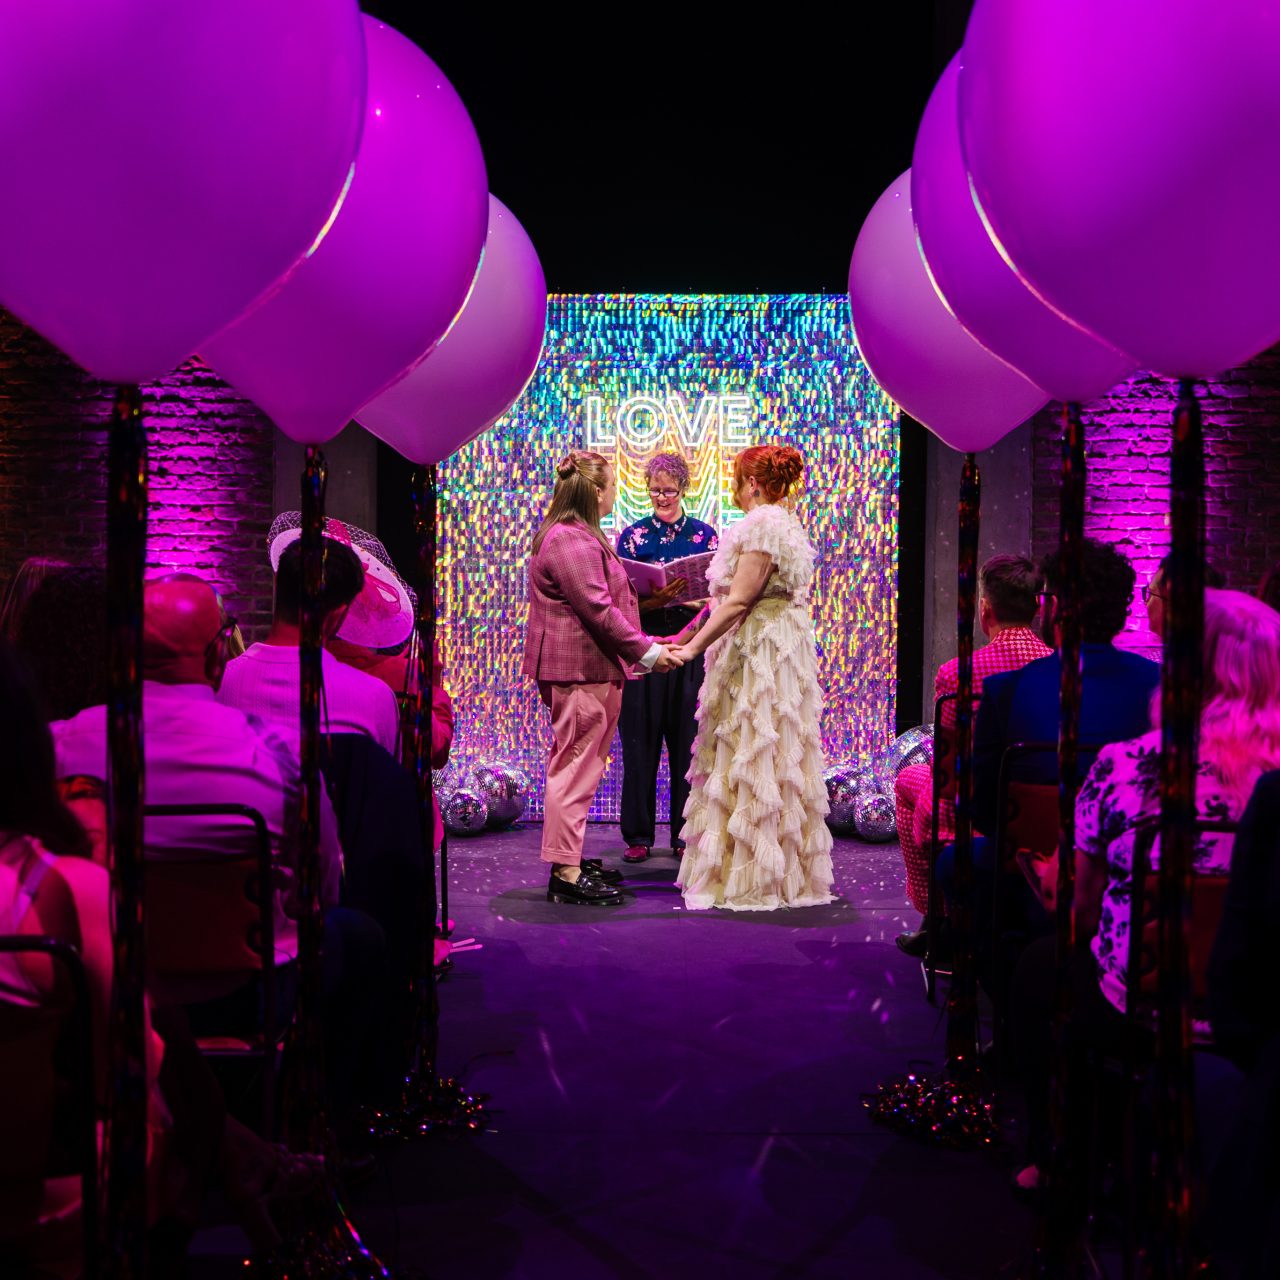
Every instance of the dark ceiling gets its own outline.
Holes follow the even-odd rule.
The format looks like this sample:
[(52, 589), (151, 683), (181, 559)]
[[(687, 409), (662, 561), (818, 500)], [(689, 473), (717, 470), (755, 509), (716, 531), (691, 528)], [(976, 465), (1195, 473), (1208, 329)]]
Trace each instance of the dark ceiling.
[(859, 25), (854, 5), (774, 4), (767, 23), (747, 18), (747, 8), (690, 3), (600, 7), (526, 6), (508, 13), (493, 5), (438, 6), (370, 0), (363, 7), (413, 39), (439, 64), (467, 104), (486, 154), (491, 189), (521, 220), (537, 245), (551, 290), (559, 292), (843, 292), (853, 243), (864, 216), (884, 188), (909, 165), (912, 139), (942, 56), (955, 46), (968, 4), (957, 0), (877, 5)]

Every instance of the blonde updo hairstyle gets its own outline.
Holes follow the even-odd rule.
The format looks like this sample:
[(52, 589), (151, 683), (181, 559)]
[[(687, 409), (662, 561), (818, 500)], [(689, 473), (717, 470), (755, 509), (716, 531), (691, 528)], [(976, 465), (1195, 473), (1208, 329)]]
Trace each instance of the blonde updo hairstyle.
[(796, 448), (786, 445), (757, 445), (743, 450), (735, 457), (734, 470), (735, 491), (748, 478), (756, 480), (767, 503), (777, 503), (790, 496), (804, 472), (804, 458)]
[(552, 525), (579, 521), (587, 527), (607, 551), (614, 553), (600, 527), (598, 494), (608, 485), (609, 461), (602, 455), (594, 451), (576, 450), (566, 455), (556, 466), (557, 479), (550, 506), (533, 542), (533, 551), (537, 552)]

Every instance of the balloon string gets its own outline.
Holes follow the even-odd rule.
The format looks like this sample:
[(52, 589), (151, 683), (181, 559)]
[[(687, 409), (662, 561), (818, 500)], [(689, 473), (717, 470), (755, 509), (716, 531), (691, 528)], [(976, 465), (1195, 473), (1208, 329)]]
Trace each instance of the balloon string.
[(1195, 841), (1196, 784), (1203, 685), (1202, 653), (1204, 621), (1204, 451), (1201, 413), (1193, 380), (1181, 379), (1172, 432), (1171, 485), (1171, 557), (1165, 581), (1168, 594), (1161, 685), (1160, 861), (1158, 871), (1159, 937), (1156, 1149), (1161, 1152), (1157, 1210), (1157, 1272), (1172, 1277), (1190, 1277), (1194, 1264), (1191, 1240), (1191, 1196), (1193, 1177), (1189, 1156), (1194, 1137), (1189, 968), (1186, 940), (1189, 925)]
[(954, 898), (952, 917), (954, 947), (952, 979), (947, 1000), (947, 1059), (952, 1072), (973, 1068), (977, 1044), (977, 1009), (973, 946), (972, 794), (973, 790), (973, 646), (981, 490), (980, 472), (973, 453), (966, 453), (961, 476), (959, 499), (957, 610), (958, 679), (956, 706), (956, 760), (957, 794), (954, 848)]
[(1049, 1098), (1050, 1159), (1046, 1174), (1048, 1186), (1053, 1189), (1051, 1214), (1042, 1221), (1036, 1251), (1042, 1256), (1077, 1255), (1081, 1243), (1075, 1166), (1067, 1107), (1075, 1085), (1071, 1058), (1067, 1051), (1067, 1029), (1073, 1011), (1074, 921), (1075, 812), (1079, 718), (1082, 688), (1082, 591), (1086, 472), (1085, 434), (1078, 403), (1064, 403), (1062, 413), (1059, 563), (1054, 619), (1060, 653), (1058, 768), (1059, 827), (1056, 902), (1057, 957), (1051, 1035), (1054, 1048)]
[(108, 793), (114, 978), (110, 1014), (111, 1091), (106, 1128), (105, 1158), (107, 1170), (104, 1254), (107, 1274), (120, 1280), (140, 1280), (145, 1270), (146, 1183), (146, 1066), (144, 1008), (145, 965), (143, 932), (142, 849), (145, 782), (142, 715), (142, 614), (148, 504), (148, 464), (141, 396), (136, 384), (119, 387), (108, 428), (107, 590), (109, 682), (108, 750), (110, 785)]
[(301, 487), (301, 562), (303, 591), (300, 606), (300, 731), (302, 807), (297, 871), (298, 901), (298, 993), (292, 1045), (287, 1135), (293, 1150), (322, 1152), (330, 1141), (325, 1093), (322, 1018), (322, 965), (323, 927), (320, 900), (320, 824), (321, 782), (320, 703), (322, 694), (321, 605), (325, 579), (324, 508), (327, 468), (320, 449), (307, 445)]

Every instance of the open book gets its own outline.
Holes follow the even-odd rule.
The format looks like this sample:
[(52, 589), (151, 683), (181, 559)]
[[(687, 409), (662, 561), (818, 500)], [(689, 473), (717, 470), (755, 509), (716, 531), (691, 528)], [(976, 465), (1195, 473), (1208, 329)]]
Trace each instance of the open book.
[(686, 579), (681, 592), (669, 603), (675, 604), (705, 599), (711, 595), (705, 574), (715, 552), (704, 552), (665, 563), (642, 562), (620, 556), (621, 562), (641, 598), (650, 596), (666, 587), (668, 583), (680, 578)]

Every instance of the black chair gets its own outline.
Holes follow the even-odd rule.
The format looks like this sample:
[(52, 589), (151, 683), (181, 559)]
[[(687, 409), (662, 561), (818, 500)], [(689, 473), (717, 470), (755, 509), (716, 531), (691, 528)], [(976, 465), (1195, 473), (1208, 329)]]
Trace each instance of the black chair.
[[(927, 1000), (933, 1004), (936, 994), (936, 976), (940, 972), (947, 976), (950, 971), (939, 959), (941, 925), (945, 917), (942, 910), (943, 900), (936, 881), (936, 865), (943, 843), (939, 831), (939, 817), (943, 796), (948, 794), (954, 803), (957, 790), (956, 760), (958, 743), (955, 723), (946, 724), (945, 711), (949, 704), (958, 704), (958, 692), (941, 695), (935, 700), (933, 720), (934, 734), (934, 756), (932, 770), (932, 799), (927, 906), (923, 928), (926, 935), (926, 953), (922, 964)], [(981, 696), (975, 693), (970, 703), (975, 712)]]
[[(98, 1241), (98, 1159), (94, 1097), (94, 1051), (87, 980), (79, 951), (69, 943), (46, 936), (0, 935), (0, 953), (45, 954), (67, 973), (72, 998), (70, 1008), (26, 1007), (0, 1001), (0, 1096), (8, 1101), (0, 1110), (0, 1185), (5, 1188), (0, 1206), (0, 1254), (7, 1238), (36, 1223), (23, 1221), (28, 1207), (37, 1215), (49, 1178), (62, 1174), (53, 1150), (61, 1083), (59, 1065), (65, 1060), (69, 1066), (70, 1151), (64, 1153), (79, 1180), (79, 1210), (84, 1278), (95, 1280), (100, 1271)], [(58, 1053), (64, 1043), (69, 1052)]]
[(269, 1139), (274, 1136), (278, 1057), (278, 1026), (274, 923), (275, 900), (270, 835), (263, 815), (249, 806), (237, 804), (145, 805), (146, 818), (172, 818), (222, 816), (245, 819), (253, 851), (237, 858), (218, 853), (144, 862), (144, 923), (148, 977), (160, 988), (226, 979), (232, 986), (261, 981), (262, 1029), (246, 1036), (238, 1028), (232, 1034), (196, 1036), (200, 1052), (213, 1059), (260, 1059), (262, 1064), (262, 1134)]
[[(1158, 816), (1142, 820), (1136, 827), (1131, 878), (1131, 911), (1125, 986), (1125, 1026), (1123, 1059), (1102, 1057), (1097, 1065), (1121, 1087), (1121, 1182), (1124, 1189), (1123, 1243), (1127, 1270), (1135, 1264), (1138, 1241), (1139, 1203), (1149, 1191), (1147, 1162), (1135, 1158), (1141, 1141), (1139, 1101), (1154, 1062), (1158, 977), (1162, 961), (1163, 928), (1159, 913), (1157, 883), (1152, 874), (1152, 855), (1161, 824)], [(1227, 871), (1192, 874), (1186, 945), (1189, 970), (1192, 1020), (1202, 1028), (1194, 1034), (1193, 1046), (1196, 1051), (1213, 1049), (1212, 1037), (1207, 1028), (1207, 968), (1222, 917), (1229, 876)], [(1093, 1157), (1087, 1195), (1092, 1217), (1096, 1215), (1103, 1161), (1098, 1157), (1100, 1104), (1095, 1094), (1090, 1130)], [(1195, 819), (1195, 833), (1234, 835), (1238, 824), (1232, 820)]]

